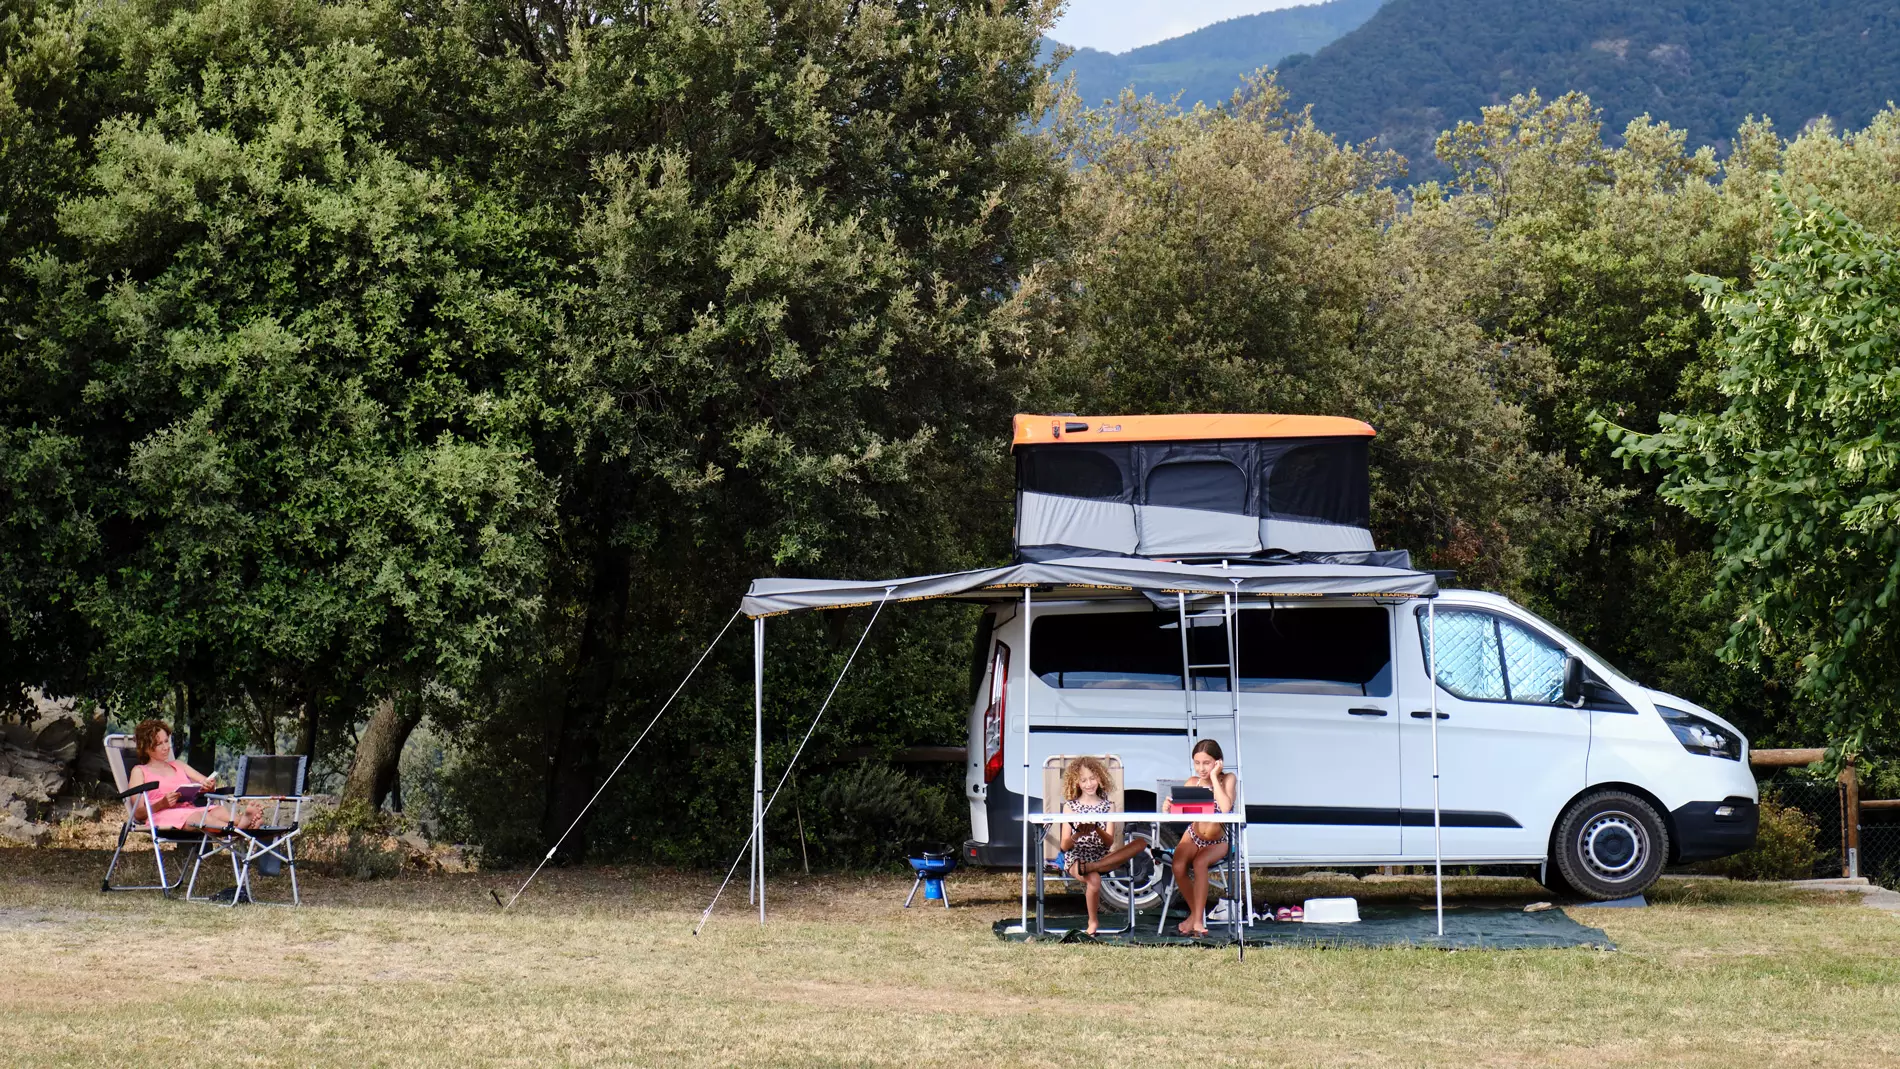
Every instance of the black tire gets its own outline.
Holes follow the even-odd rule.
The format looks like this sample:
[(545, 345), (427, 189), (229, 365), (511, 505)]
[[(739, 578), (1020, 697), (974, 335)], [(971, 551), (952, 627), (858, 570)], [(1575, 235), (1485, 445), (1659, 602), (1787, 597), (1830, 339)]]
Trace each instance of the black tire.
[(1598, 901), (1619, 899), (1644, 893), (1656, 881), (1668, 859), (1670, 848), (1667, 826), (1655, 808), (1643, 798), (1622, 791), (1602, 790), (1587, 795), (1571, 805), (1559, 820), (1553, 839), (1552, 859), (1546, 868), (1579, 896)]
[(1539, 866), (1535, 878), (1554, 898), (1563, 899), (1581, 897), (1580, 893), (1563, 879), (1554, 860), (1547, 860), (1544, 864)]
[[(1112, 873), (1103, 874), (1101, 891), (1105, 910), (1127, 911), (1129, 895), (1133, 894), (1137, 910), (1153, 908), (1159, 904), (1164, 872), (1153, 860), (1148, 851), (1138, 854)], [(1156, 841), (1155, 829), (1144, 826), (1130, 830), (1152, 842)]]

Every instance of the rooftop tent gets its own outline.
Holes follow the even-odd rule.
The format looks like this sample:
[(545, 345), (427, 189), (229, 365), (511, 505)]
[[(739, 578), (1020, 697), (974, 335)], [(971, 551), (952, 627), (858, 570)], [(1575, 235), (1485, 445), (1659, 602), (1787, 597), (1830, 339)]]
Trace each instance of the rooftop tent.
[(1409, 567), (1409, 554), (1376, 552), (1369, 528), (1368, 446), (1375, 430), (1361, 421), (1339, 417), (1270, 415), (1058, 416), (1017, 415), (1013, 448), (1017, 458), (1017, 555), (1025, 561), (1096, 555), (1173, 558), (1299, 557), (1313, 561)]

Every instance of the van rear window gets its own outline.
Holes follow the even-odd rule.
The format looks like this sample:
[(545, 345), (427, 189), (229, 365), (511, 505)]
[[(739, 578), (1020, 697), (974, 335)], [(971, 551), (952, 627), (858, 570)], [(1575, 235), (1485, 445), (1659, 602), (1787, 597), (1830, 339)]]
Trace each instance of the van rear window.
[[(1240, 691), (1244, 692), (1389, 696), (1391, 692), (1390, 637), (1387, 609), (1377, 606), (1243, 609), (1238, 625)], [(1177, 613), (1142, 610), (1138, 612), (1053, 615), (1036, 620), (1031, 651), (1033, 672), (1048, 686), (1069, 689), (1181, 690), (1182, 655)], [(1190, 657), (1193, 664), (1207, 666), (1226, 664), (1225, 633), (1217, 614), (1190, 619)], [(1193, 670), (1195, 688), (1204, 691), (1226, 691), (1229, 681), (1226, 668), (1202, 667)]]

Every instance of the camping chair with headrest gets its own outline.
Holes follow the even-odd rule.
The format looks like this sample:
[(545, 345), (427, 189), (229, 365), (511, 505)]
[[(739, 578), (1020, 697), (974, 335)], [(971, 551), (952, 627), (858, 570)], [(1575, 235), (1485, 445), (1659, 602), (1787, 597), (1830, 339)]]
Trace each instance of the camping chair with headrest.
[(219, 803), (229, 806), (233, 818), (253, 805), (263, 814), (260, 824), (248, 829), (234, 828), (228, 837), (209, 837), (201, 847), (186, 898), (192, 898), (199, 866), (206, 858), (222, 851), (231, 854), (236, 882), (227, 904), (255, 902), (253, 878), (258, 874), (274, 876), (280, 868), (288, 873), (290, 900), (268, 904), (301, 905), (293, 840), (300, 834), (308, 756), (300, 755), (245, 755), (239, 762), (231, 796), (216, 796)]
[[(101, 892), (159, 889), (166, 897), (184, 878), (183, 857), (178, 858), (177, 875), (173, 877), (167, 873), (163, 844), (169, 843), (185, 846), (201, 846), (206, 834), (199, 829), (171, 829), (156, 827), (152, 824), (149, 794), (157, 786), (156, 782), (132, 784), (131, 772), (140, 762), (133, 737), (125, 734), (111, 734), (104, 741), (108, 765), (125, 812), (116, 847), (101, 886)], [(143, 835), (149, 838), (158, 874), (158, 883), (149, 885), (127, 884), (115, 885), (110, 881), (129, 841), (135, 835)]]
[[(1128, 928), (1133, 929), (1135, 922), (1136, 902), (1140, 895), (1139, 885), (1144, 884), (1152, 862), (1146, 854), (1140, 854), (1103, 876), (1125, 880), (1128, 891)], [(1046, 759), (1043, 769), (1044, 812), (1058, 812), (1063, 797), (1062, 780), (1069, 765), (1081, 755), (1054, 755)], [(1118, 812), (1126, 812), (1123, 763), (1117, 755), (1095, 754), (1109, 774), (1110, 782), (1104, 785), (1104, 792)], [(1043, 841), (1043, 862), (1045, 869), (1066, 880), (1074, 880), (1067, 873), (1066, 858), (1059, 849), (1060, 835), (1056, 827), (1050, 826)], [(1124, 825), (1120, 834), (1124, 838), (1134, 831), (1154, 843), (1153, 831), (1145, 827), (1138, 830), (1121, 821), (1110, 820)], [(1121, 844), (1109, 843), (1111, 850)]]

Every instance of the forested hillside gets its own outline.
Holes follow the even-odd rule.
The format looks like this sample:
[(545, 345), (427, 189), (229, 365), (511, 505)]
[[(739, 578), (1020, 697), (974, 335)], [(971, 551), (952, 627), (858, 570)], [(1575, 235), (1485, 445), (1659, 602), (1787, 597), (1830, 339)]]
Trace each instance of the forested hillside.
[(1825, 115), (1842, 128), (1860, 127), (1900, 92), (1900, 8), (1881, 0), (1738, 0), (1716, 5), (1667, 0), (1392, 0), (1361, 26), (1306, 60), (1283, 65), (1279, 77), (1296, 104), (1311, 103), (1320, 126), (1352, 141), (1377, 138), (1412, 161), (1414, 178), (1444, 176), (1431, 151), (1438, 132), (1477, 115), (1479, 108), (1536, 88), (1548, 98), (1573, 90), (1588, 94), (1613, 134), (1642, 113), (1688, 132), (1690, 145), (1724, 145), (1747, 116), (1770, 117), (1780, 130), (1797, 130)]
[[(1116, 55), (1081, 47), (1058, 69), (1058, 80), (1074, 74), (1076, 93), (1091, 106), (1116, 97), (1127, 87), (1166, 100), (1180, 92), (1182, 105), (1226, 103), (1247, 75), (1295, 53), (1313, 53), (1365, 22), (1384, 0), (1331, 0), (1226, 20), (1184, 35)], [(1058, 42), (1045, 41), (1043, 54), (1046, 62), (1061, 46)]]

